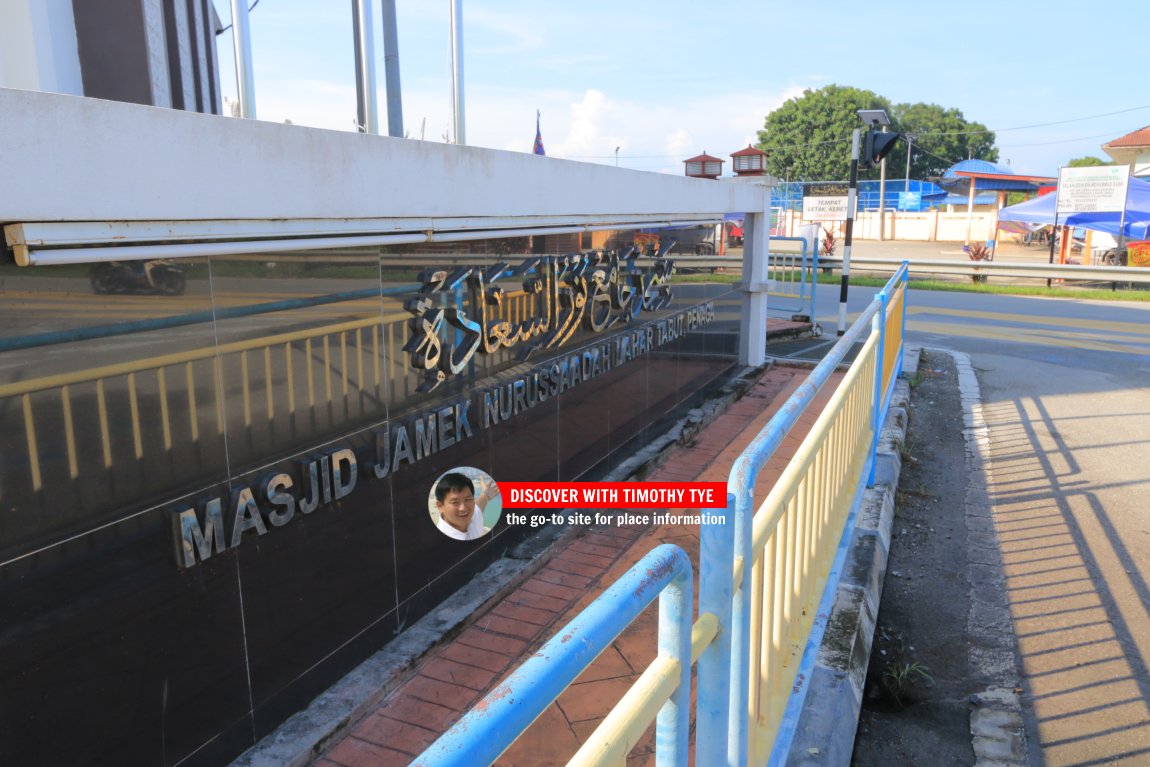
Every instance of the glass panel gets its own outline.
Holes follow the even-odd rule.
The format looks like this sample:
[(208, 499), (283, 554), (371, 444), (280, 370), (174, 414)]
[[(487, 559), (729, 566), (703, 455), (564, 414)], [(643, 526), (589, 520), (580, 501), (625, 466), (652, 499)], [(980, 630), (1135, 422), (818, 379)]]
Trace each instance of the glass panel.
[(212, 289), (216, 306), (220, 365), (229, 458), (233, 472), (246, 470), (253, 463), (339, 434), (369, 421), (386, 418), (389, 383), (384, 375), (396, 353), (396, 337), (388, 338), (380, 317), (396, 315), (396, 300), (381, 298), (378, 250), (359, 249), (240, 257), (215, 257), (212, 262)]
[(211, 295), (204, 261), (161, 261), (27, 268), (4, 265), (0, 286), (0, 431), (8, 436), (0, 442), (0, 504), (11, 511), (0, 519), (0, 558), (83, 531), (166, 499), (181, 489), (221, 478), (225, 471), (222, 424), (217, 409)]

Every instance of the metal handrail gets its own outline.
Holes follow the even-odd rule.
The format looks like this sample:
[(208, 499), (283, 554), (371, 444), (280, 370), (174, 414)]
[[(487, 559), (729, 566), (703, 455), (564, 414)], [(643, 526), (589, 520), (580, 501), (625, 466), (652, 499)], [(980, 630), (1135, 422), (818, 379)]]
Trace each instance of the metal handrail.
[[(752, 544), (754, 517), (753, 503), (754, 481), (780, 444), (863, 333), (869, 329), (868, 342), (851, 367), (867, 364), (873, 347), (876, 357), (887, 326), (887, 295), (905, 295), (908, 265), (904, 264), (886, 286), (736, 460), (729, 474), (727, 508), (711, 512), (726, 515), (727, 525), (709, 525), (701, 528), (700, 611), (714, 612), (722, 626), (730, 626), (699, 660), (699, 695), (709, 703), (698, 711), (696, 761), (701, 764), (746, 763), (750, 740), (747, 719), (751, 654), (752, 572), (756, 558)], [(883, 387), (868, 394), (868, 403), (882, 402), (894, 384), (876, 376)], [(871, 407), (871, 429), (876, 432), (885, 410), (880, 407)], [(872, 460), (876, 441), (868, 434), (866, 456)], [(891, 345), (901, 357), (901, 313), (899, 314), (899, 342)], [(875, 366), (879, 372), (884, 370), (881, 360)]]
[[(869, 258), (851, 257), (851, 266), (868, 266), (897, 269), (903, 264), (908, 264), (911, 271), (918, 273), (943, 273), (975, 276), (982, 275), (1043, 279), (1079, 280), (1128, 283), (1150, 283), (1150, 267), (1108, 266), (1065, 264), (1042, 264), (1018, 262), (983, 261), (974, 262), (952, 261), (937, 259), (914, 259), (904, 260)], [(842, 259), (834, 258), (823, 258), (820, 267), (833, 269), (841, 267)]]
[[(686, 553), (676, 545), (662, 544), (651, 551), (587, 607), (413, 762), (413, 767), (468, 767), (493, 763), (528, 726), (537, 718), (652, 601), (659, 599), (659, 656), (642, 678), (638, 692), (629, 693), (632, 704), (642, 700), (641, 710), (648, 715), (657, 710), (657, 738), (663, 750), (659, 764), (686, 766), (688, 746), (691, 639), (691, 614), (693, 594), (692, 568)], [(609, 718), (599, 728), (609, 730), (587, 742), (576, 757), (577, 764), (601, 764), (626, 745), (636, 730)], [(650, 718), (644, 717), (639, 733), (649, 724)]]
[[(877, 432), (901, 365), (908, 265), (904, 265), (739, 457), (730, 474), (727, 508), (713, 510), (725, 523), (701, 526), (699, 618), (690, 628), (690, 566), (680, 548), (666, 544), (656, 547), (413, 762), (420, 767), (491, 764), (668, 583), (682, 583), (666, 612), (660, 599), (660, 653), (568, 764), (621, 764), (658, 709), (657, 758), (660, 764), (686, 765), (686, 701), (691, 663), (699, 662), (695, 764), (746, 764), (750, 745), (747, 714), (752, 688), (748, 657), (761, 655), (762, 643), (769, 638), (776, 656), (796, 654), (809, 639), (799, 636), (799, 621), (784, 627), (778, 618), (802, 616), (808, 632), (814, 616), (811, 608), (835, 571), (834, 558), (850, 528), (845, 514), (808, 524), (797, 518), (796, 508), (820, 495), (808, 485), (812, 475), (824, 482), (834, 503), (848, 508), (867, 465), (874, 463)], [(863, 347), (757, 516), (750, 514), (754, 478), (864, 333)], [(768, 674), (755, 668), (755, 719), (762, 723), (762, 710), (771, 708), (767, 724), (776, 725), (785, 707), (774, 705), (791, 685), (784, 674)], [(759, 760), (776, 745), (769, 728), (758, 727), (754, 753)], [(767, 600), (768, 576), (782, 571), (792, 586), (802, 575), (807, 580), (786, 594), (771, 582), (771, 597)], [(771, 616), (770, 634), (761, 626), (752, 638), (750, 618), (763, 619), (765, 611)], [(789, 552), (809, 552), (818, 563), (781, 556), (784, 545)], [(676, 563), (652, 566), (652, 557), (669, 557)], [(793, 679), (796, 664), (789, 662), (786, 673)], [(831, 459), (818, 449), (830, 444)], [(781, 524), (783, 536), (772, 538)]]
[[(819, 265), (817, 248), (808, 254), (809, 243), (805, 237), (772, 237), (769, 242), (772, 247), (781, 242), (800, 242), (799, 252), (771, 250), (768, 255), (768, 268), (773, 267), (777, 269), (781, 266), (783, 270), (783, 278), (775, 281), (781, 285), (782, 289), (769, 291), (769, 295), (787, 298), (798, 299), (797, 305), (777, 307), (786, 313), (793, 314), (805, 314), (810, 317), (816, 316), (815, 311), (816, 283)], [(798, 272), (798, 293), (786, 288), (794, 285), (796, 267)], [(807, 307), (808, 298), (810, 303)]]

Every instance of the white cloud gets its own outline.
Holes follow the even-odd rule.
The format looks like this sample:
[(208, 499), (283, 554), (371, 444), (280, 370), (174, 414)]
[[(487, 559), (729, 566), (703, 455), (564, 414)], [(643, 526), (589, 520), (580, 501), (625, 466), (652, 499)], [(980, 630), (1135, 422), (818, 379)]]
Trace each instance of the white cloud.
[[(526, 87), (477, 85), (466, 91), (466, 130), (469, 144), (529, 153), (534, 137), (536, 108), (542, 111), (542, 135), (548, 156), (607, 164), (615, 163), (615, 147), (619, 147), (619, 165), (625, 167), (681, 175), (683, 160), (704, 150), (725, 160), (730, 153), (755, 142), (766, 114), (789, 98), (802, 93), (802, 87), (753, 92), (745, 90), (716, 91), (697, 99), (666, 100), (644, 94), (628, 98), (600, 88), (588, 88), (580, 92), (560, 89), (544, 90)], [(314, 79), (281, 83), (264, 79), (258, 101), (260, 119), (279, 121), (288, 118), (297, 124), (353, 131), (356, 112), (355, 86)], [(425, 78), (405, 86), (403, 93), (405, 128), (408, 136), (418, 139), (425, 119), (424, 139), (439, 142), (452, 133), (452, 105), (450, 85), (446, 78)], [(386, 126), (386, 98), (381, 84), (379, 94), (380, 124)]]
[(695, 152), (692, 152), (693, 140), (690, 134), (684, 128), (680, 128), (667, 136), (664, 145), (669, 156), (682, 156), (682, 160), (695, 155)]

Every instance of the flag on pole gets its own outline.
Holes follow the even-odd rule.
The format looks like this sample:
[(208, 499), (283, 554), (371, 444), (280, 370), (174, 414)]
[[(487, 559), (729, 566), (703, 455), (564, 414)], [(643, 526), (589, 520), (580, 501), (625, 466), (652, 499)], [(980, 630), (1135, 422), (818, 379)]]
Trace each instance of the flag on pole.
[(532, 152), (537, 155), (545, 156), (545, 152), (540, 129), (540, 113), (537, 109), (537, 119), (536, 134)]

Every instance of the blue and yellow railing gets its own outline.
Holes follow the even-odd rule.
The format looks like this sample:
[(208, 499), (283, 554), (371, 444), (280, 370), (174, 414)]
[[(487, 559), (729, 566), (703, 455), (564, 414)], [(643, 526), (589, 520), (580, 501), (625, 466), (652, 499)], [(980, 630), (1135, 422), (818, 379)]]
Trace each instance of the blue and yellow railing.
[[(796, 673), (805, 654), (822, 639), (815, 612), (827, 589), (835, 583), (853, 524), (853, 510), (872, 474), (878, 435), (902, 365), (907, 274), (905, 263), (841, 339), (735, 461), (729, 477), (727, 507), (712, 513), (725, 514), (726, 524), (701, 527), (699, 615), (690, 629), (691, 662), (698, 662), (695, 765), (760, 765), (784, 760), (788, 734), (783, 732), (786, 712), (802, 704), (794, 693)], [(667, 584), (675, 583), (665, 597), (681, 607), (660, 612), (659, 655), (568, 764), (621, 765), (643, 731), (657, 717), (656, 755), (660, 765), (687, 765), (685, 706), (690, 669), (684, 664), (688, 615), (680, 605), (690, 604), (689, 567), (681, 550), (664, 544), (648, 554), (417, 759), (420, 767), (491, 764)], [(753, 507), (756, 479), (783, 440), (859, 340), (863, 344), (783, 474), (757, 509)]]

